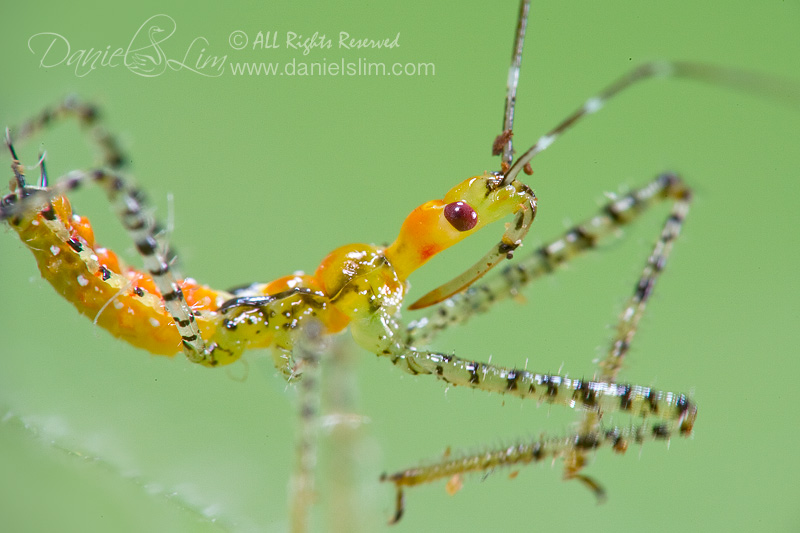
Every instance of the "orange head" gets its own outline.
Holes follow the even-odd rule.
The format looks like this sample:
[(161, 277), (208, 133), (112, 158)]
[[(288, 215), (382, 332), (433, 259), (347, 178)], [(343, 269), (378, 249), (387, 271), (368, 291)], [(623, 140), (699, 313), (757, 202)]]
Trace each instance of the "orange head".
[(536, 198), (532, 190), (521, 182), (513, 180), (504, 185), (502, 175), (486, 174), (467, 179), (447, 192), (443, 199), (429, 201), (415, 209), (406, 219), (395, 242), (385, 250), (385, 255), (397, 272), (399, 279), (404, 280), (414, 271), (436, 254), (459, 242), (484, 226), (512, 214), (517, 215), (512, 225), (506, 230), (501, 241), (470, 269), (427, 295), (410, 307), (414, 309), (434, 304), (467, 287), (506, 257), (510, 257), (511, 253), (519, 246), (534, 217), (536, 209)]

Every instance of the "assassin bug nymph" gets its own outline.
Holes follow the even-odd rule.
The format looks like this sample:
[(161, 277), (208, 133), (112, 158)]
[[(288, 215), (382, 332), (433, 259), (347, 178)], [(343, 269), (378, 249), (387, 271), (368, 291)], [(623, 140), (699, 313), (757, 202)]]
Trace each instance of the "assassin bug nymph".
[[(479, 278), (517, 250), (534, 219), (538, 198), (518, 177), (535, 156), (581, 119), (600, 110), (609, 99), (639, 81), (654, 77), (677, 77), (745, 87), (750, 84), (740, 74), (690, 63), (650, 63), (636, 69), (587, 102), (515, 160), (512, 148), (513, 111), (528, 7), (523, 3), (514, 49), (503, 132), (496, 145), (502, 155), (501, 169), (464, 180), (439, 199), (422, 204), (405, 220), (397, 240), (387, 248), (357, 243), (340, 248), (325, 257), (314, 274), (296, 274), (227, 291), (206, 287), (174, 273), (172, 252), (158, 224), (145, 208), (144, 194), (117, 170), (121, 159), (115, 140), (98, 127), (94, 106), (73, 99), (39, 115), (15, 131), (15, 141), (23, 141), (57, 119), (72, 117), (89, 126), (106, 159), (101, 169), (73, 172), (49, 186), (43, 160), (39, 186), (28, 185), (10, 134), (6, 137), (14, 175), (11, 192), (3, 198), (0, 214), (36, 257), (42, 276), (77, 309), (117, 337), (153, 353), (171, 355), (183, 351), (189, 360), (211, 368), (235, 362), (247, 348), (271, 348), (276, 366), (288, 379), (302, 372), (293, 355), (297, 332), (306, 321), (319, 321), (328, 335), (349, 327), (359, 345), (413, 375), (429, 375), (446, 383), (533, 399), (539, 402), (580, 408), (584, 420), (573, 436), (540, 440), (524, 445), (401, 471), (382, 477), (397, 486), (396, 521), (403, 513), (404, 487), (474, 471), (554, 457), (564, 457), (566, 478), (579, 479), (601, 497), (601, 486), (581, 472), (589, 453), (603, 445), (622, 453), (629, 444), (691, 434), (698, 411), (693, 401), (685, 395), (621, 382), (616, 379), (653, 287), (663, 269), (689, 207), (692, 192), (676, 174), (665, 174), (603, 207), (598, 214), (484, 282)], [(584, 251), (593, 250), (602, 239), (632, 221), (653, 204), (666, 200), (673, 202), (671, 212), (620, 319), (616, 336), (595, 377), (586, 380), (480, 363), (480, 354), (466, 354), (470, 359), (422, 349), (444, 328), (467, 320)], [(513, 217), (501, 240), (470, 269), (418, 300), (411, 308), (431, 307), (430, 315), (404, 326), (398, 319), (409, 275), (435, 254), (459, 242), (482, 227), (509, 215)], [(98, 184), (108, 195), (146, 264), (143, 271), (123, 265), (113, 252), (97, 245), (89, 220), (74, 214), (66, 195), (79, 186)], [(636, 422), (624, 428), (601, 425), (604, 413), (631, 412)]]

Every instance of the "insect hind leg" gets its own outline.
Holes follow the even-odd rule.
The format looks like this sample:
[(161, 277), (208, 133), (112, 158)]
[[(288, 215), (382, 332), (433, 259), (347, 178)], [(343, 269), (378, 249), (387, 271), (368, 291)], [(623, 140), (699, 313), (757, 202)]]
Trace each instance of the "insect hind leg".
[(121, 168), (127, 159), (120, 147), (117, 139), (102, 123), (102, 114), (98, 106), (90, 102), (84, 101), (74, 95), (70, 95), (54, 106), (45, 107), (42, 111), (23, 122), (19, 127), (14, 130), (14, 137), (17, 142), (24, 142), (36, 135), (43, 132), (60, 122), (68, 120), (75, 120), (88, 134), (90, 140), (99, 150), (101, 154), (100, 166), (106, 166), (113, 169)]

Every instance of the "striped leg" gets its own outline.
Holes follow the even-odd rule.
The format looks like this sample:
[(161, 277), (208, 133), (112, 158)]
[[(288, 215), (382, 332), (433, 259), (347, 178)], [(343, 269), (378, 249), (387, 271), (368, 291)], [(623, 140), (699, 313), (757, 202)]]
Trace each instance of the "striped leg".
[[(34, 136), (45, 132), (59, 122), (69, 120), (76, 120), (82, 128), (86, 130), (92, 143), (97, 146), (101, 155), (97, 166), (119, 169), (126, 165), (126, 156), (121, 149), (117, 139), (102, 123), (102, 113), (97, 106), (89, 102), (84, 102), (74, 95), (70, 95), (53, 107), (46, 108), (33, 117), (25, 121), (17, 128), (13, 128), (13, 138), (15, 143), (23, 143)], [(163, 253), (172, 267), (174, 273), (178, 260), (177, 254), (164, 237), (165, 232), (163, 224), (155, 219), (153, 234), (156, 238)], [(8, 147), (12, 146), (12, 130), (6, 129), (6, 140)], [(18, 157), (12, 152), (12, 158), (19, 165)], [(24, 183), (20, 183), (18, 174), (17, 181), (19, 186), (24, 188)], [(48, 186), (45, 182), (41, 187)]]
[(683, 222), (688, 212), (691, 199), (691, 190), (680, 182), (673, 182), (671, 195), (675, 200), (673, 207), (665, 223), (661, 233), (637, 283), (634, 292), (620, 317), (617, 327), (617, 334), (612, 342), (610, 350), (606, 358), (599, 362), (599, 379), (612, 382), (616, 380), (624, 358), (628, 351), (638, 325), (658, 278), (665, 266), (675, 241), (679, 236)]
[[(675, 203), (650, 256), (636, 285), (633, 293), (619, 319), (615, 336), (612, 341), (607, 356), (598, 363), (599, 374), (598, 379), (610, 382), (615, 382), (644, 312), (657, 280), (665, 266), (675, 240), (678, 238), (684, 220), (688, 212), (691, 199), (691, 191), (684, 186), (675, 190)], [(565, 478), (578, 478), (599, 488), (599, 485), (579, 473), (587, 461), (587, 454), (589, 450), (576, 447), (566, 457)], [(585, 412), (580, 423), (579, 435), (588, 435), (599, 432), (603, 410), (592, 412)], [(681, 434), (687, 435), (691, 434), (696, 416), (696, 407), (692, 406), (692, 414), (680, 421), (679, 429)], [(657, 429), (667, 438), (672, 435), (669, 427)]]
[[(390, 523), (395, 523), (402, 518), (405, 508), (405, 498), (404, 489), (444, 479), (453, 479), (468, 473), (489, 472), (501, 467), (521, 467), (531, 463), (537, 463), (548, 458), (553, 460), (570, 456), (574, 450), (580, 450), (586, 453), (609, 446), (615, 453), (625, 453), (630, 443), (640, 444), (668, 438), (657, 424), (650, 429), (643, 424), (626, 427), (614, 427), (589, 433), (576, 433), (561, 437), (542, 437), (534, 441), (524, 442), (502, 448), (454, 457), (446, 457), (434, 462), (389, 474), (384, 473), (381, 477), (381, 481), (394, 483), (396, 490), (395, 513)], [(603, 496), (601, 488), (589, 478), (581, 478), (599, 497)]]
[(74, 118), (83, 127), (87, 127), (91, 139), (99, 148), (102, 154), (102, 166), (107, 166), (111, 168), (118, 168), (124, 165), (125, 158), (115, 137), (104, 127), (100, 123), (101, 116), (97, 107), (91, 103), (83, 102), (74, 96), (69, 96), (54, 107), (45, 109), (35, 116), (24, 122), (15, 131), (15, 138), (17, 142), (22, 142), (33, 136), (46, 130), (57, 122)]
[[(144, 194), (118, 174), (104, 170), (84, 171), (73, 171), (49, 188), (34, 188), (25, 186), (23, 168), (17, 159), (12, 143), (7, 139), (8, 146), (13, 158), (12, 167), (17, 178), (17, 190), (3, 198), (0, 207), (0, 220), (8, 220), (11, 225), (18, 225), (23, 219), (39, 212), (47, 212), (52, 199), (59, 196), (65, 196), (85, 183), (98, 185), (104, 189), (110, 201), (115, 207), (124, 226), (133, 240), (137, 250), (143, 258), (146, 269), (150, 274), (181, 337), (184, 352), (191, 361), (209, 366), (216, 365), (212, 350), (207, 350), (198, 328), (195, 317), (184, 299), (183, 294), (170, 269), (168, 256), (161, 252), (156, 234), (157, 228), (153, 218), (146, 212)], [(81, 246), (80, 242), (74, 241), (67, 236), (73, 249)]]
[(599, 414), (621, 412), (644, 418), (655, 417), (670, 435), (677, 426), (684, 435), (690, 434), (696, 414), (696, 405), (684, 394), (656, 390), (649, 387), (603, 381), (570, 378), (559, 375), (533, 372), (521, 369), (509, 368), (429, 351), (409, 350), (389, 355), (395, 365), (414, 375), (431, 375), (444, 382), (454, 386), (462, 386), (489, 392), (512, 395), (524, 399), (530, 399), (541, 403), (556, 404), (571, 408), (577, 407), (588, 412)]

